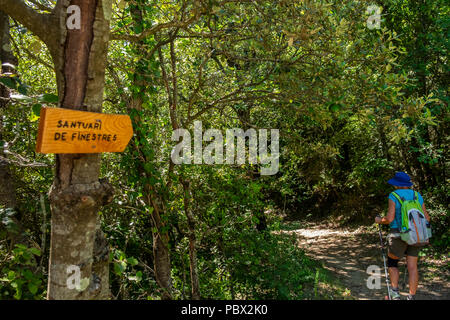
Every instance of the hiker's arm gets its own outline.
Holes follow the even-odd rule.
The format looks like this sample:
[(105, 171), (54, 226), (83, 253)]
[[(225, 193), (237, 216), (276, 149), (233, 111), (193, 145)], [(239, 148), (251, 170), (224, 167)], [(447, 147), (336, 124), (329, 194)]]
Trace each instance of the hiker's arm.
[(422, 206), (423, 211), (427, 221), (430, 222), (430, 217), (425, 207), (425, 203), (423, 203)]
[(394, 220), (395, 216), (395, 202), (390, 199), (389, 198), (388, 205), (389, 203), (388, 211), (387, 215), (385, 217), (381, 218), (377, 217), (375, 220), (376, 223), (383, 224), (389, 224)]

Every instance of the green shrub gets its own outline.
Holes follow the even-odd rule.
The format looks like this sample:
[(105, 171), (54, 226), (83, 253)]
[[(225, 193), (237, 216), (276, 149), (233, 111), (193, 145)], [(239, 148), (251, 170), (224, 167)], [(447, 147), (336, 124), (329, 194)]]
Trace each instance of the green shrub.
[(40, 256), (41, 254), (40, 250), (34, 247), (29, 248), (21, 244), (16, 244), (14, 249), (9, 253), (0, 247), (0, 256), (5, 257), (0, 266), (0, 280), (1, 284), (0, 289), (0, 299), (18, 299), (16, 300), (30, 299), (37, 300), (44, 299), (46, 290), (44, 278), (36, 261), (35, 256)]
[(318, 296), (317, 286), (319, 281), (325, 280), (325, 273), (319, 263), (309, 258), (297, 245), (297, 239), (295, 235), (277, 234), (266, 232), (249, 231), (243, 232), (233, 248), (228, 248), (229, 257), (227, 263), (231, 274), (231, 278), (236, 284), (236, 295), (248, 299), (281, 299), (285, 300), (296, 299), (309, 299)]

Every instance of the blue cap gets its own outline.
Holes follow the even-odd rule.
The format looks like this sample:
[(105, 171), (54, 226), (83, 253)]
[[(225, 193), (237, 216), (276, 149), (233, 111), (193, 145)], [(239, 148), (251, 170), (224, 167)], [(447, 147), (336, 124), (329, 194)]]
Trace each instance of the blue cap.
[(413, 184), (410, 179), (410, 176), (404, 172), (396, 172), (395, 177), (389, 180), (388, 179), (388, 183), (394, 186), (406, 186), (408, 187), (413, 185)]

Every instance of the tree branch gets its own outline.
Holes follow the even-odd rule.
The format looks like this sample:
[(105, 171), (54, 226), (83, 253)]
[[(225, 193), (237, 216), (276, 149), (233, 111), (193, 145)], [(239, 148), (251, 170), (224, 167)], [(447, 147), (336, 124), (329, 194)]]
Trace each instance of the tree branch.
[(111, 33), (110, 40), (124, 40), (132, 42), (137, 42), (157, 33), (161, 30), (171, 28), (184, 29), (199, 19), (204, 12), (197, 10), (193, 10), (193, 15), (188, 19), (184, 21), (178, 21), (174, 20), (169, 22), (163, 23), (158, 24), (136, 35)]
[(20, 0), (0, 0), (0, 6), (1, 10), (11, 17), (19, 22), (37, 36), (44, 42), (49, 46), (50, 40), (55, 33), (51, 31), (53, 26), (50, 23), (50, 14), (41, 14), (26, 5), (24, 1)]
[(192, 23), (192, 19), (188, 21), (184, 22), (179, 21), (175, 21), (164, 23), (158, 24), (146, 30), (141, 33), (136, 35), (124, 34), (118, 34), (114, 33), (110, 35), (110, 40), (126, 40), (132, 42), (137, 42), (144, 39), (149, 36), (156, 34), (158, 32), (163, 29), (172, 28), (183, 28), (187, 26), (191, 23)]
[(38, 56), (29, 51), (22, 43), (19, 49), (19, 46), (14, 39), (15, 38), (11, 38), (13, 45), (17, 51), (19, 55), (20, 56), (21, 56), (20, 53), (22, 49), (28, 56), (30, 58), (43, 65), (48, 68), (52, 71), (54, 70), (54, 67), (48, 63)]
[(36, 6), (37, 9), (43, 11), (47, 12), (51, 12), (52, 10), (52, 9), (46, 6), (35, 0), (27, 0), (31, 3)]

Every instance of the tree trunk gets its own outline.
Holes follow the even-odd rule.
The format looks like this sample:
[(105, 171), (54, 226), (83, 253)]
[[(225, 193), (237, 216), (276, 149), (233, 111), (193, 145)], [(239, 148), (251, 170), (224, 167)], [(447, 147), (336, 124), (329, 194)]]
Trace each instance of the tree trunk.
[[(98, 212), (101, 207), (112, 200), (112, 188), (107, 182), (99, 180), (100, 166), (100, 154), (61, 154), (56, 156), (56, 168), (55, 177), (50, 193), (50, 202), (52, 211), (50, 259), (49, 266), (48, 299), (105, 299), (109, 297), (108, 247), (100, 230)], [(109, 29), (109, 17), (105, 17), (110, 11), (110, 1), (87, 0), (73, 0), (69, 2), (65, 1), (58, 9), (61, 41), (58, 49), (53, 48), (52, 54), (56, 68), (60, 105), (64, 108), (97, 112), (101, 112), (103, 96), (103, 91)], [(67, 9), (68, 4), (78, 6), (81, 12), (80, 29), (66, 29)], [(79, 283), (77, 277), (77, 270), (79, 270)]]
[[(107, 182), (99, 180), (100, 162), (100, 154), (88, 155), (84, 154), (68, 155), (61, 154), (56, 157), (55, 179), (49, 195), (52, 212), (52, 223), (47, 299), (99, 299), (109, 297), (108, 248), (99, 229), (98, 211), (101, 206), (112, 200), (112, 189)], [(109, 21), (111, 13), (111, 0), (58, 0), (51, 14), (40, 14), (27, 5), (24, 0), (0, 0), (0, 6), (4, 12), (22, 24), (42, 40), (47, 46), (52, 56), (55, 68), (60, 106), (64, 108), (101, 112), (102, 106), (105, 69), (109, 36)], [(76, 30), (67, 28), (68, 9), (69, 5), (75, 5), (80, 11), (80, 27)], [(82, 281), (73, 290), (68, 281), (77, 278)]]
[[(152, 229), (153, 245), (153, 262), (155, 279), (160, 288), (163, 290), (162, 295), (162, 300), (168, 300), (172, 299), (172, 286), (169, 241), (169, 237), (166, 224), (164, 221), (164, 196), (156, 191), (153, 186), (146, 182), (143, 189), (143, 200), (148, 207), (153, 209), (150, 215), (150, 221)], [(153, 160), (147, 158), (146, 154), (142, 152), (139, 147), (135, 142), (147, 138), (139, 128), (143, 122), (139, 115), (135, 115), (132, 119), (135, 130), (136, 137), (131, 142), (131, 147), (140, 154), (140, 159), (145, 159), (136, 163), (137, 171), (145, 176), (147, 182), (151, 177), (151, 173), (147, 172), (144, 166), (145, 163), (149, 163)], [(129, 111), (133, 110), (142, 111), (142, 101), (139, 97), (131, 98), (128, 108)], [(135, 81), (137, 87), (140, 84)]]
[(190, 266), (191, 288), (192, 288), (191, 293), (192, 294), (191, 298), (194, 300), (199, 300), (200, 298), (199, 280), (198, 273), (197, 254), (196, 247), (195, 224), (195, 219), (192, 213), (190, 205), (190, 200), (191, 196), (190, 185), (189, 181), (184, 179), (183, 177), (180, 177), (180, 181), (183, 187), (184, 191), (184, 204), (185, 212), (187, 217), (189, 230), (188, 236), (189, 240), (189, 250)]
[(381, 117), (378, 117), (377, 122), (377, 128), (380, 140), (381, 145), (381, 149), (384, 160), (385, 159), (389, 162), (391, 162), (391, 158), (389, 153), (389, 149), (385, 132), (385, 124)]
[[(163, 291), (162, 296), (163, 301), (172, 299), (172, 290), (171, 267), (169, 245), (169, 237), (165, 223), (162, 220), (161, 213), (157, 210), (152, 211), (152, 225), (157, 230), (153, 234), (153, 252), (155, 277), (158, 284)], [(155, 193), (151, 191), (146, 191), (150, 196)], [(158, 208), (158, 206), (153, 203), (153, 208)]]
[[(17, 67), (17, 60), (12, 53), (10, 49), (10, 37), (9, 16), (1, 11), (0, 12), (0, 52), (1, 74), (16, 72), (13, 68), (6, 64), (10, 64)], [(15, 184), (8, 162), (0, 158), (0, 207), (3, 206), (7, 208), (14, 208), (16, 205), (16, 201)], [(0, 84), (0, 141), (3, 141), (3, 126), (2, 119), (3, 111), (6, 107), (8, 103), (10, 95), (10, 89), (2, 84)], [(0, 144), (0, 156), (4, 158), (3, 148)]]
[[(155, 189), (148, 181), (152, 179), (152, 173), (145, 169), (144, 164), (153, 162), (153, 159), (135, 142), (148, 139), (145, 130), (141, 129), (144, 125), (141, 116), (143, 100), (142, 96), (145, 89), (146, 83), (142, 78), (136, 76), (133, 80), (133, 86), (142, 88), (140, 92), (133, 94), (127, 106), (130, 115), (133, 111), (137, 111), (132, 118), (133, 126), (135, 129), (135, 138), (131, 142), (131, 147), (140, 154), (140, 160), (135, 164), (139, 175), (144, 175), (145, 179), (143, 191), (143, 200), (148, 207), (153, 209), (150, 215), (150, 221), (152, 229), (153, 247), (153, 263), (155, 279), (158, 285), (162, 290), (162, 300), (168, 300), (172, 299), (172, 289), (171, 268), (169, 244), (169, 236), (164, 216), (165, 208), (164, 204), (165, 200), (164, 194)], [(136, 73), (148, 71), (141, 70), (146, 60), (152, 58), (146, 55), (148, 49), (145, 41), (137, 41), (137, 51), (143, 55), (136, 65)], [(130, 8), (133, 21), (137, 25), (143, 25), (142, 7), (138, 4), (133, 4)]]

